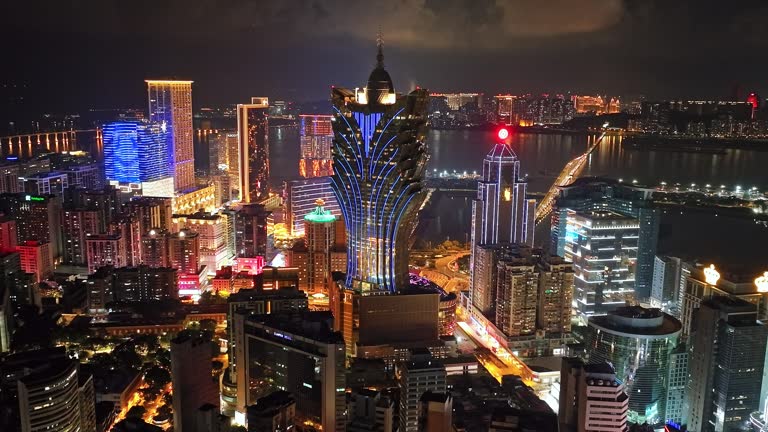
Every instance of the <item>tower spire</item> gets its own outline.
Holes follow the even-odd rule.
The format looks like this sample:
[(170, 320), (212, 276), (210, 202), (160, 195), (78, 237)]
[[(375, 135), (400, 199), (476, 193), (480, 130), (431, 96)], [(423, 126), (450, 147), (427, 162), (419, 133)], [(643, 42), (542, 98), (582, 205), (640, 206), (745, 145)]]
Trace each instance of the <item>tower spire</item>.
[(379, 28), (376, 41), (377, 41), (377, 57), (376, 55), (377, 63), (377, 67), (382, 68), (384, 67), (383, 60), (383, 38), (381, 30), (381, 26)]

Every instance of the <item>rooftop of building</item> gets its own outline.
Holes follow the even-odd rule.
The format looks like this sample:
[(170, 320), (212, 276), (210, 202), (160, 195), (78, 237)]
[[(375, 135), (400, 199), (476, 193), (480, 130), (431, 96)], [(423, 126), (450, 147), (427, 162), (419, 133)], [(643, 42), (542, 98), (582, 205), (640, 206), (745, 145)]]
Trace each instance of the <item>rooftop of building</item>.
[(255, 288), (251, 289), (241, 289), (237, 292), (232, 294), (228, 297), (228, 303), (235, 302), (249, 301), (261, 299), (274, 299), (278, 298), (291, 299), (298, 299), (307, 298), (306, 293), (293, 286), (289, 286), (287, 287), (281, 287), (275, 290), (267, 290)]
[(206, 220), (214, 221), (219, 219), (222, 217), (217, 214), (211, 214), (210, 212), (206, 212), (199, 209), (197, 212), (190, 214), (173, 214), (171, 218), (178, 219)]
[(270, 412), (273, 412), (278, 409), (289, 405), (295, 403), (295, 399), (291, 393), (283, 390), (277, 390), (263, 397), (259, 398), (255, 404), (248, 407), (249, 414), (254, 415), (266, 414)]
[(625, 306), (612, 310), (606, 315), (596, 315), (588, 318), (589, 325), (606, 331), (624, 336), (633, 336), (645, 338), (664, 337), (671, 337), (677, 335), (683, 329), (680, 321), (656, 308), (646, 308), (639, 306)]
[(66, 177), (66, 173), (55, 171), (51, 171), (47, 172), (40, 172), (31, 174), (20, 178), (20, 180), (36, 180), (57, 177)]
[(576, 214), (585, 218), (593, 220), (618, 221), (631, 220), (635, 220), (634, 218), (622, 215), (622, 214), (608, 210), (589, 210), (587, 211), (580, 211), (576, 212)]
[(423, 393), (420, 399), (423, 402), (430, 402), (445, 403), (451, 399), (450, 394), (444, 393), (439, 393), (430, 391), (426, 391), (428, 392)]
[(289, 340), (284, 333), (289, 333), (293, 335), (304, 337), (319, 342), (331, 344), (337, 344), (344, 343), (344, 339), (340, 332), (333, 331), (333, 315), (328, 311), (305, 311), (299, 311), (281, 312), (268, 314), (250, 315), (246, 318), (247, 322), (260, 324), (266, 328), (277, 330), (281, 332), (283, 339)]

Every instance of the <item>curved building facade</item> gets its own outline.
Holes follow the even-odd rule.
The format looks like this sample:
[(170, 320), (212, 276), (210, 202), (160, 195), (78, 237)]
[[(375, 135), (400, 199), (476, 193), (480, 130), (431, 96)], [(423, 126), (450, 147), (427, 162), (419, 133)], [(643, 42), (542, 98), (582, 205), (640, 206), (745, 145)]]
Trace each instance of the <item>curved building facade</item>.
[(615, 367), (616, 375), (626, 386), (629, 397), (630, 420), (639, 423), (660, 424), (664, 422), (667, 394), (669, 384), (668, 380), (671, 354), (678, 344), (678, 340), (682, 327), (680, 321), (658, 309), (648, 309), (637, 306), (628, 306), (612, 310), (608, 315), (590, 316), (584, 342), (587, 355), (590, 363), (609, 362)]
[(348, 262), (345, 286), (361, 291), (384, 291), (393, 292), (408, 287), (408, 259), (407, 242), (416, 224), (416, 215), (426, 196), (422, 182), (428, 157), (426, 144), (428, 92), (420, 88), (406, 95), (396, 94), (390, 77), (384, 68), (380, 44), (377, 63), (370, 76), (367, 86), (362, 89), (332, 88), (334, 138), (332, 152), (334, 173), (331, 179), (331, 185), (344, 217), (347, 233)]

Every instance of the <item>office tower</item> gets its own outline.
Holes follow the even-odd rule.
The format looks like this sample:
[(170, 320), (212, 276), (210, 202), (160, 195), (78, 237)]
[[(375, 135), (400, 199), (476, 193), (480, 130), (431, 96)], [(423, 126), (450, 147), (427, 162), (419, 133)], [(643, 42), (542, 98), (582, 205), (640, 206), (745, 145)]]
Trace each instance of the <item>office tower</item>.
[(485, 246), (515, 243), (533, 245), (535, 202), (526, 198), (526, 182), (520, 178), (520, 161), (505, 141), (508, 132), (503, 128), (499, 133), (499, 140), (483, 162), (483, 177), (478, 183), (478, 197), (473, 203), (471, 238), (471, 269), (470, 296), (473, 304), (481, 313), (489, 315), (493, 313), (495, 302), (495, 269), (489, 268), (495, 265), (493, 251), (480, 249)]
[(240, 200), (245, 203), (256, 203), (267, 195), (269, 191), (269, 160), (268, 97), (252, 97), (250, 104), (237, 104), (239, 172), (239, 180)]
[(680, 258), (668, 256), (656, 256), (654, 259), (654, 266), (650, 302), (651, 306), (659, 308), (668, 313), (679, 318), (682, 305), (679, 301), (682, 297), (680, 292), (681, 280), (682, 263)]
[(569, 186), (560, 188), (560, 194), (556, 201), (552, 216), (551, 236), (552, 240), (551, 251), (558, 256), (565, 256), (566, 245), (568, 238), (567, 229), (569, 211), (606, 210), (637, 219), (639, 227), (639, 233), (637, 241), (637, 255), (634, 288), (636, 298), (642, 300), (650, 297), (659, 230), (660, 210), (653, 207), (653, 189), (621, 183), (617, 181), (600, 178), (581, 178), (576, 180)]
[(680, 290), (682, 294), (681, 321), (683, 325), (683, 336), (691, 334), (695, 321), (695, 314), (702, 301), (717, 296), (721, 296), (743, 300), (756, 306), (758, 319), (764, 321), (768, 319), (768, 290), (760, 287), (756, 278), (762, 275), (753, 271), (745, 271), (737, 266), (734, 270), (725, 266), (717, 267), (713, 264), (705, 265), (698, 263), (681, 262)]
[(164, 123), (168, 134), (166, 139), (168, 149), (173, 157), (171, 165), (173, 169), (174, 187), (176, 191), (182, 191), (190, 188), (195, 185), (192, 110), (191, 81), (146, 80), (148, 87), (149, 115), (149, 121), (160, 125)]
[(561, 429), (579, 432), (616, 432), (627, 431), (628, 405), (629, 401), (622, 382), (617, 378), (612, 366), (605, 363), (600, 363), (585, 365), (579, 358), (562, 358), (560, 386), (560, 407), (558, 413)]
[(562, 257), (548, 256), (541, 259), (539, 266), (539, 273), (537, 319), (537, 328), (551, 335), (571, 333), (571, 315), (574, 280), (574, 272), (572, 263), (566, 263)]
[(5, 215), (0, 215), (0, 250), (12, 250), (17, 246), (18, 238), (16, 224), (15, 220)]
[(280, 390), (272, 392), (268, 395), (258, 399), (256, 404), (248, 406), (246, 415), (248, 428), (248, 432), (284, 431), (288, 431), (294, 428), (295, 422), (296, 401), (289, 392)]
[(428, 92), (420, 88), (407, 95), (397, 95), (389, 75), (384, 68), (380, 43), (376, 66), (370, 75), (366, 88), (353, 90), (336, 87), (332, 88), (334, 142), (332, 187), (342, 210), (347, 230), (347, 250), (349, 259), (345, 284), (360, 290), (380, 290), (392, 292), (408, 287), (408, 242), (416, 222), (416, 214), (426, 196), (422, 182), (427, 159), (426, 142)]
[(538, 299), (538, 284), (539, 276), (536, 270), (536, 260), (528, 254), (517, 253), (499, 260), (497, 271), (496, 315), (496, 325), (507, 337), (516, 337), (530, 335), (536, 333), (536, 323)]
[(127, 192), (140, 189), (142, 195), (151, 196), (169, 197), (173, 196), (174, 157), (173, 148), (169, 147), (168, 139), (174, 133), (167, 124), (129, 121), (107, 123), (103, 129), (104, 157), (104, 167), (106, 180), (111, 184)]
[(90, 274), (94, 272), (100, 267), (110, 265), (116, 267), (124, 267), (127, 263), (127, 258), (125, 248), (125, 240), (118, 234), (101, 234), (88, 236), (86, 240), (86, 249), (88, 270)]
[(184, 228), (188, 229), (197, 233), (199, 237), (200, 255), (200, 263), (207, 267), (208, 275), (215, 275), (216, 271), (232, 258), (228, 253), (226, 245), (224, 218), (218, 215), (202, 212), (198, 212), (190, 215), (178, 215), (173, 218), (175, 229)]
[(266, 257), (267, 251), (267, 219), (271, 213), (261, 204), (243, 205), (235, 214), (235, 248), (237, 257)]
[(440, 295), (437, 291), (412, 289), (393, 295), (369, 295), (350, 288), (333, 289), (329, 294), (329, 305), (334, 317), (334, 328), (341, 332), (347, 345), (347, 357), (381, 358), (390, 359), (395, 358), (397, 349), (403, 346), (430, 346), (443, 345), (439, 341), (439, 307)]
[(679, 343), (670, 355), (667, 379), (667, 390), (665, 414), (663, 418), (666, 421), (672, 421), (678, 424), (684, 424), (686, 419), (685, 400), (686, 389), (688, 382), (688, 373), (689, 353), (685, 343)]
[(324, 208), (324, 202), (319, 199), (316, 208), (304, 217), (305, 237), (286, 252), (287, 264), (299, 268), (299, 288), (311, 294), (318, 293), (327, 293), (332, 286), (331, 273), (336, 271), (342, 272), (346, 269), (345, 235), (343, 221), (339, 220)]
[(400, 394), (399, 411), (399, 432), (419, 432), (419, 406), (422, 395), (427, 392), (446, 393), (446, 372), (445, 367), (442, 363), (435, 359), (428, 353), (412, 353), (411, 360), (397, 364), (397, 382)]
[(68, 178), (66, 174), (57, 172), (45, 172), (43, 173), (38, 173), (19, 178), (19, 191), (30, 194), (39, 195), (52, 195), (63, 196), (64, 192), (69, 186)]
[(142, 263), (150, 267), (168, 267), (170, 264), (169, 237), (170, 235), (167, 231), (159, 229), (151, 229), (141, 238), (141, 257)]
[(62, 211), (62, 218), (61, 223), (63, 246), (63, 263), (82, 266), (87, 264), (86, 244), (86, 240), (89, 235), (95, 235), (104, 232), (98, 211), (80, 209), (68, 210), (66, 209)]
[(40, 282), (52, 276), (54, 268), (50, 243), (30, 240), (19, 243), (16, 249), (20, 256), (21, 269), (26, 273), (33, 274), (36, 282)]
[(300, 154), (299, 167), (299, 175), (304, 178), (324, 177), (333, 175), (332, 158), (333, 135), (332, 124), (332, 115), (326, 115), (312, 114), (312, 115), (299, 115)]
[(757, 311), (754, 305), (740, 299), (721, 296), (715, 296), (702, 302), (690, 340), (691, 346), (689, 362), (689, 381), (686, 397), (688, 428), (693, 431), (718, 432), (737, 430), (748, 420), (751, 413), (762, 409), (759, 405), (768, 331), (763, 322), (757, 321)]
[(52, 195), (39, 196), (20, 193), (22, 194), (0, 194), (0, 210), (16, 222), (17, 238), (18, 242), (30, 241), (49, 242), (54, 260), (59, 260), (62, 254), (61, 231), (61, 220), (62, 202), (60, 198)]
[(567, 216), (565, 259), (574, 263), (575, 275), (575, 299), (578, 313), (582, 319), (594, 314), (605, 313), (635, 299), (635, 269), (638, 253), (641, 222), (635, 218), (624, 216), (608, 210), (596, 210), (587, 212), (571, 211)]
[(509, 145), (504, 142), (508, 133), (503, 128), (499, 133), (499, 141), (483, 160), (483, 175), (478, 184), (478, 199), (474, 201), (473, 212), (472, 233), (474, 245), (484, 245), (502, 243), (512, 243), (533, 244), (535, 201), (526, 199), (527, 182), (522, 178), (520, 170), (520, 161)]
[(190, 274), (197, 275), (200, 267), (200, 249), (199, 234), (187, 229), (183, 229), (178, 232), (170, 235), (168, 248), (170, 257), (169, 261), (170, 267), (178, 270), (180, 274)]
[(7, 356), (0, 363), (3, 379), (3, 387), (8, 397), (5, 409), (10, 408), (12, 414), (5, 425), (11, 430), (18, 430), (25, 432), (52, 430), (65, 432), (84, 431), (95, 431), (95, 403), (92, 377), (79, 371), (78, 362), (67, 357), (63, 347), (29, 351), (24, 351)]
[(452, 414), (453, 408), (453, 400), (450, 394), (427, 391), (421, 396), (420, 400), (419, 431), (428, 432), (440, 432), (453, 430)]
[(317, 425), (318, 429), (333, 431), (344, 431), (346, 402), (345, 345), (340, 333), (332, 331), (332, 316), (326, 312), (276, 313), (264, 315), (250, 315), (240, 312), (235, 314), (233, 325), (236, 343), (234, 351), (237, 366), (236, 371), (238, 413), (245, 413), (245, 407), (278, 389), (290, 392), (295, 398), (297, 423)]
[(341, 220), (342, 212), (331, 185), (330, 177), (314, 177), (316, 178), (303, 179), (286, 181), (284, 187), (284, 198), (283, 202), (285, 222), (290, 234), (295, 237), (303, 236), (304, 232), (304, 216), (314, 210), (316, 201), (321, 198), (325, 203), (324, 208)]
[(173, 405), (174, 427), (185, 432), (208, 432), (197, 430), (197, 410), (206, 403), (218, 406), (219, 400), (218, 387), (216, 381), (211, 375), (211, 363), (213, 355), (213, 346), (211, 341), (192, 332), (184, 331), (172, 340), (170, 345), (171, 359), (171, 375), (174, 392), (173, 397)]
[(610, 363), (614, 367), (616, 377), (624, 383), (629, 397), (629, 413), (634, 422), (642, 423), (647, 422), (653, 425), (663, 424), (669, 383), (667, 379), (670, 366), (670, 356), (677, 346), (682, 326), (677, 319), (656, 309), (648, 309), (638, 306), (629, 306), (616, 309), (605, 315), (596, 315), (589, 317), (589, 324), (585, 332), (584, 343), (590, 363)]
[(378, 391), (363, 388), (351, 394), (351, 398), (348, 404), (348, 416), (350, 420), (346, 427), (347, 432), (367, 432), (373, 430), (384, 432), (393, 432), (394, 424), (393, 420), (395, 407), (394, 400)]

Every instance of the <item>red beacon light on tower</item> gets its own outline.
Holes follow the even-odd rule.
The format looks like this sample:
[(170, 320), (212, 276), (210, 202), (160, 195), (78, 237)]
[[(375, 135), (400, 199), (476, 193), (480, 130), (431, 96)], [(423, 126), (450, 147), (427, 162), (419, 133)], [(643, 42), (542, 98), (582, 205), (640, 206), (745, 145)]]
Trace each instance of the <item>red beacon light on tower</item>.
[(500, 141), (501, 140), (506, 140), (509, 136), (509, 131), (507, 128), (503, 128), (503, 127), (498, 130), (497, 135)]

